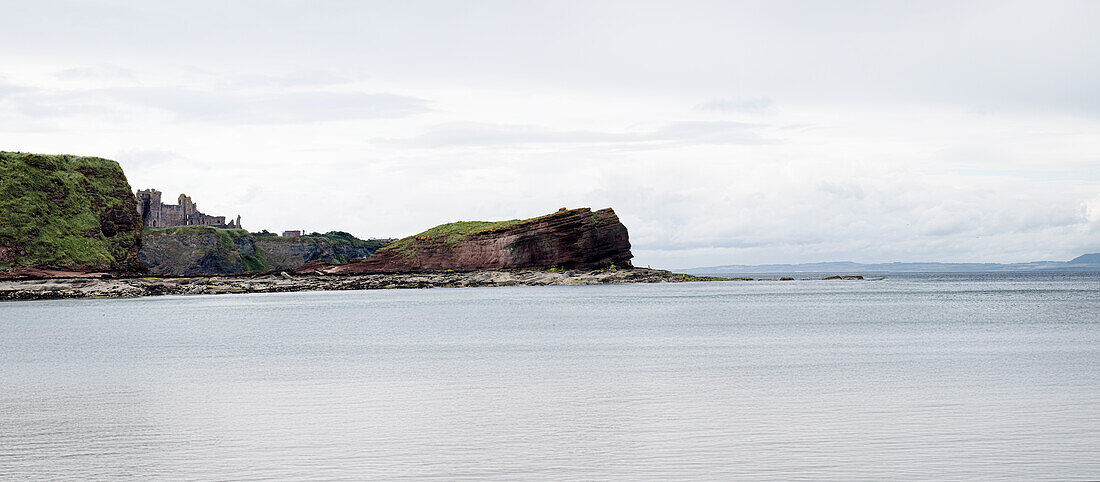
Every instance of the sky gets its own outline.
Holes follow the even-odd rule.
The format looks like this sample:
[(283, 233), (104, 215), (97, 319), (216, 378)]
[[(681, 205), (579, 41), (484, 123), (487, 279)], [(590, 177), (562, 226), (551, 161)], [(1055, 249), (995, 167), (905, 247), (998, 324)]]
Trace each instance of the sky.
[(347, 231), (360, 237), (402, 237), (450, 221), (529, 218), (567, 207), (614, 208), (629, 231), (636, 265), (669, 268), (740, 264), (857, 261), (1009, 262), (1070, 259), (1100, 246), (1100, 2), (902, 2), (562, 1), (392, 2), (256, 1), (69, 2), (0, 0), (5, 27), (0, 42), (0, 150), (97, 156), (120, 161), (134, 189), (157, 188), (170, 200), (185, 192), (209, 215), (241, 216), (247, 230)]

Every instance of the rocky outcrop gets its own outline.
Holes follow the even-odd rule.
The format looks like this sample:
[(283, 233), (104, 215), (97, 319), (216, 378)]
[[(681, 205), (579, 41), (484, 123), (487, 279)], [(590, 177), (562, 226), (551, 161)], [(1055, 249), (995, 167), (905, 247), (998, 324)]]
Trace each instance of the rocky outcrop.
[(135, 200), (122, 169), (117, 162), (95, 157), (0, 152), (0, 277), (40, 277), (142, 273), (146, 269), (139, 259), (142, 226)]
[(241, 273), (246, 271), (255, 254), (254, 242), (248, 232), (243, 230), (230, 230), (204, 226), (180, 226), (164, 228), (146, 228), (143, 235), (140, 257), (152, 274), (186, 275)]
[(290, 237), (274, 236), (255, 236), (255, 249), (265, 252), (270, 270), (293, 271), (307, 262), (315, 260), (335, 264), (345, 263), (352, 259), (369, 257), (389, 241), (360, 240), (356, 239), (344, 240), (328, 235), (323, 235), (319, 237), (311, 236)]
[(393, 242), (368, 258), (353, 260), (345, 265), (334, 266), (316, 262), (303, 265), (297, 272), (335, 274), (420, 272), (447, 270), (465, 271), (520, 268), (596, 269), (611, 267), (630, 267), (631, 253), (627, 230), (611, 208), (594, 211), (588, 208), (568, 210), (562, 209), (555, 213), (531, 219), (496, 222), (461, 222), (442, 225), (420, 234)]
[(344, 233), (335, 232), (316, 236), (288, 237), (260, 234), (251, 234), (243, 230), (223, 229), (205, 226), (180, 226), (164, 228), (147, 228), (144, 233), (140, 256), (152, 273), (173, 275), (234, 274), (256, 271), (292, 271), (309, 261), (318, 260), (336, 264), (355, 258), (367, 257), (384, 245), (384, 242), (358, 239)]

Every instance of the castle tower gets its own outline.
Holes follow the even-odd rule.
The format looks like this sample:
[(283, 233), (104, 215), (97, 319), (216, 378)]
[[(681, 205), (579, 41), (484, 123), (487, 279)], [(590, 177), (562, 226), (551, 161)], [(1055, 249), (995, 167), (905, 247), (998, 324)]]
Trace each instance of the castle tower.
[(181, 193), (178, 198), (177, 203), (180, 207), (184, 218), (186, 218), (198, 211), (197, 210), (197, 205), (193, 203), (191, 198), (185, 194)]
[(154, 189), (138, 190), (136, 195), (137, 201), (137, 208), (140, 215), (145, 226), (159, 226), (163, 225), (161, 213), (161, 199), (162, 193)]

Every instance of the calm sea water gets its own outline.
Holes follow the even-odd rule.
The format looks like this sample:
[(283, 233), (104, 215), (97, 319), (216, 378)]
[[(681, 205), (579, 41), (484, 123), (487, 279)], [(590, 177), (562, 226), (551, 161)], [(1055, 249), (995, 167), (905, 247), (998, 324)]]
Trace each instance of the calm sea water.
[(688, 284), (365, 291), (0, 303), (0, 478), (7, 479), (457, 479), (1010, 479), (1100, 479), (1100, 274), (1043, 274), (1039, 275), (894, 275), (882, 281), (729, 282)]

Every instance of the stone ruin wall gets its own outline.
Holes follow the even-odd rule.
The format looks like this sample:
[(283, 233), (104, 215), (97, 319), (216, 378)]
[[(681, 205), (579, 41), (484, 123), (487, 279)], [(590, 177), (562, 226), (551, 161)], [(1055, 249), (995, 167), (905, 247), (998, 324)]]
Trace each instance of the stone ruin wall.
[(138, 211), (142, 218), (143, 226), (150, 227), (183, 226), (188, 225), (202, 225), (230, 229), (241, 229), (240, 216), (226, 224), (226, 216), (211, 216), (198, 211), (197, 206), (188, 195), (182, 194), (178, 197), (176, 205), (163, 204), (160, 191), (154, 189), (138, 190), (136, 194)]

